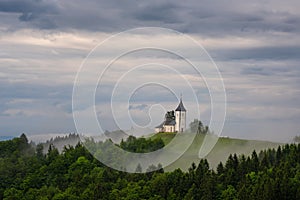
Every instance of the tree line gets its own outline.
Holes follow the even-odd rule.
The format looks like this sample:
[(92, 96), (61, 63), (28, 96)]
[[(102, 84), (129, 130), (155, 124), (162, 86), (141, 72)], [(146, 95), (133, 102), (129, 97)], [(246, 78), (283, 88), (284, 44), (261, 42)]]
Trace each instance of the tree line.
[[(29, 144), (25, 134), (20, 137), (0, 142), (0, 199), (73, 199), (111, 199), (138, 200), (142, 199), (161, 200), (167, 200), (218, 199), (300, 199), (300, 144), (287, 144), (276, 149), (265, 150), (258, 153), (254, 151), (251, 156), (231, 154), (225, 163), (220, 163), (216, 169), (211, 169), (206, 159), (202, 159), (199, 163), (192, 163), (187, 173), (179, 169), (171, 172), (165, 172), (161, 169), (157, 171), (142, 174), (138, 173), (131, 174), (110, 169), (102, 164), (91, 155), (83, 145), (79, 143), (75, 146), (66, 146), (61, 153), (52, 144), (44, 155), (42, 145), (33, 146)], [(149, 141), (130, 137), (119, 145), (126, 150), (140, 152), (148, 152), (160, 148), (163, 144), (161, 140)]]

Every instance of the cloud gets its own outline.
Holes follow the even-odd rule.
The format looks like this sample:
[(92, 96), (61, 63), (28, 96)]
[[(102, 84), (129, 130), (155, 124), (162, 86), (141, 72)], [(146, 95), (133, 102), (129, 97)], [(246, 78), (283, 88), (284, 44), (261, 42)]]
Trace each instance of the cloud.
[[(16, 135), (23, 131), (32, 133), (59, 132), (72, 132), (74, 128), (71, 112), (72, 88), (77, 71), (82, 61), (92, 48), (112, 34), (139, 26), (160, 26), (181, 31), (190, 35), (204, 46), (218, 65), (224, 79), (228, 101), (228, 120), (224, 131), (225, 135), (243, 137), (245, 130), (254, 130), (248, 137), (259, 138), (266, 129), (266, 137), (272, 138), (286, 127), (290, 135), (298, 131), (300, 93), (299, 89), (300, 79), (299, 60), (300, 26), (299, 1), (291, 0), (283, 2), (278, 0), (256, 1), (217, 1), (205, 0), (200, 2), (195, 0), (183, 1), (100, 1), (93, 0), (89, 1), (3, 0), (0, 4), (0, 79), (0, 129)], [(114, 82), (134, 64), (156, 61), (163, 64), (167, 64), (180, 71), (196, 88), (196, 94), (201, 103), (200, 108), (202, 120), (210, 119), (210, 97), (204, 82), (178, 57), (160, 52), (143, 51), (130, 54), (122, 58), (104, 79), (104, 83), (97, 91), (95, 101), (103, 106), (96, 107), (105, 128), (110, 129), (110, 119), (106, 118)], [(175, 108), (178, 99), (166, 89), (152, 86), (143, 88), (133, 96), (132, 104), (129, 108), (136, 119), (140, 119), (152, 104), (162, 104), (166, 110)], [(174, 86), (176, 95), (185, 90), (184, 99), (190, 111), (198, 108), (188, 101), (192, 95), (186, 91), (186, 87), (176, 74), (157, 68), (130, 75), (127, 84), (119, 87), (120, 96), (128, 94), (123, 88), (134, 88), (140, 81), (153, 79), (165, 81)], [(141, 38), (131, 35), (127, 35), (94, 60), (97, 64), (91, 73), (96, 74), (103, 69), (107, 59), (112, 57), (116, 51)], [(152, 35), (148, 41), (140, 41), (146, 43), (158, 36), (161, 43), (168, 47), (180, 48), (196, 58), (202, 69), (207, 69), (206, 65), (189, 45), (164, 35)], [(160, 124), (161, 110), (152, 113)], [(150, 119), (147, 114), (140, 123), (145, 124)], [(86, 76), (86, 84), (89, 85), (91, 80)], [(92, 108), (83, 107), (82, 111)], [(124, 109), (128, 110), (128, 105), (124, 105)], [(279, 140), (285, 139), (278, 136)]]
[(0, 12), (10, 13), (15, 14), (13, 13), (18, 13), (19, 15), (18, 19), (21, 21), (28, 22), (32, 23), (32, 25), (40, 28), (51, 29), (55, 28), (56, 26), (54, 22), (49, 15), (55, 15), (59, 13), (59, 8), (58, 4), (55, 3), (55, 1), (38, 0), (2, 0), (4, 1), (0, 1)]
[(219, 59), (225, 58), (228, 60), (242, 60), (249, 59), (262, 60), (271, 59), (275, 61), (276, 60), (282, 60), (297, 59), (298, 61), (300, 54), (300, 46), (296, 45), (282, 46), (271, 46), (267, 45), (269, 46), (259, 47), (237, 48), (231, 48), (216, 50), (219, 52), (216, 54), (220, 54), (223, 56)]
[(53, 13), (51, 14), (57, 13), (58, 9), (58, 7), (55, 1), (37, 0), (2, 0), (0, 3), (0, 11), (4, 12), (21, 13), (39, 13), (37, 14), (44, 13)]
[(253, 75), (270, 76), (281, 75), (285, 74), (289, 72), (289, 70), (285, 68), (274, 68), (268, 67), (270, 68), (264, 67), (249, 67), (247, 68), (243, 68), (240, 73), (243, 75)]
[(191, 33), (200, 33), (207, 36), (233, 35), (231, 34), (247, 35), (264, 33), (281, 32), (285, 33), (294, 32), (299, 32), (299, 14), (295, 8), (299, 5), (298, 1), (290, 0), (284, 5), (279, 1), (266, 1), (263, 6), (258, 2), (238, 2), (233, 0), (224, 2), (214, 1), (204, 1), (200, 2), (193, 0), (184, 3), (180, 1), (150, 1), (152, 2), (142, 1), (135, 2), (127, 1), (120, 2), (114, 1), (98, 1), (94, 0), (86, 2), (76, 0), (71, 2), (63, 0), (61, 1), (29, 0), (22, 1), (20, 0), (5, 0), (0, 2), (0, 11), (10, 13), (14, 17), (17, 12), (19, 20), (25, 22), (29, 26), (44, 29), (52, 29), (61, 30), (76, 29), (94, 31), (115, 32), (139, 26), (162, 26), (180, 31)]
[(178, 15), (178, 10), (184, 9), (185, 8), (179, 5), (175, 3), (177, 2), (168, 2), (160, 3), (156, 2), (158, 3), (148, 4), (141, 4), (138, 9), (134, 12), (133, 13), (133, 18), (134, 16), (137, 20), (144, 21), (156, 21), (160, 23), (162, 22), (165, 23), (178, 23), (182, 22), (182, 20)]
[(141, 104), (139, 105), (129, 105), (129, 110), (143, 110), (147, 108), (149, 106), (145, 104)]

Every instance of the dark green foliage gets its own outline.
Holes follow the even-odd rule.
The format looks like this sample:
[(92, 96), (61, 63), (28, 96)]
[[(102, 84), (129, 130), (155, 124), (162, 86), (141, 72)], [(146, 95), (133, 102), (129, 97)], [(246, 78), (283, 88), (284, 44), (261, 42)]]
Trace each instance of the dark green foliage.
[[(162, 200), (223, 199), (271, 199), (300, 199), (300, 144), (291, 144), (280, 147), (276, 150), (272, 149), (259, 152), (258, 154), (254, 151), (250, 157), (230, 155), (225, 164), (220, 163), (215, 171), (209, 167), (208, 161), (204, 159), (196, 164), (192, 163), (187, 173), (178, 169), (172, 172), (165, 172), (161, 170), (144, 174), (135, 173), (131, 174), (113, 170), (104, 166), (98, 161), (79, 143), (74, 147), (65, 147), (61, 153), (52, 145), (50, 146), (47, 155), (42, 154), (44, 148), (38, 144), (35, 150), (29, 145), (26, 135), (7, 141), (0, 142), (0, 199), (102, 199), (111, 200), (120, 199), (128, 200), (141, 199)], [(122, 142), (121, 147), (131, 151), (146, 152), (153, 151), (161, 145), (160, 141), (148, 141), (144, 139), (132, 138)], [(142, 171), (141, 166), (137, 166), (137, 172)]]
[(126, 141), (121, 140), (120, 147), (123, 149), (132, 152), (141, 153), (145, 153), (154, 151), (160, 149), (164, 147), (164, 143), (162, 139), (160, 138), (151, 139), (141, 138), (136, 138), (133, 136), (129, 136)]

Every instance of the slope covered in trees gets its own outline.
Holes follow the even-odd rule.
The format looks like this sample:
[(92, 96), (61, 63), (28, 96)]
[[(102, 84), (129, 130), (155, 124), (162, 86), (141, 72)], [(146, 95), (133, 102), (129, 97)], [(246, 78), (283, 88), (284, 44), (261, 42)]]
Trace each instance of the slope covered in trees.
[[(250, 157), (234, 155), (229, 156), (226, 162), (219, 164), (215, 170), (210, 168), (207, 160), (202, 160), (198, 163), (192, 164), (187, 173), (177, 169), (171, 172), (158, 171), (144, 174), (130, 174), (113, 170), (104, 166), (91, 155), (82, 145), (78, 144), (74, 147), (66, 147), (61, 154), (54, 146), (50, 146), (47, 155), (42, 154), (42, 146), (38, 145), (36, 149), (29, 145), (25, 135), (12, 140), (0, 142), (0, 199), (126, 199), (130, 200), (141, 199), (184, 199), (188, 200), (193, 199), (300, 199), (300, 144), (288, 144), (275, 149), (269, 149), (258, 153), (254, 151)], [(135, 141), (123, 141), (123, 148), (131, 148), (135, 145)], [(147, 148), (138, 148), (142, 151), (148, 151)], [(154, 148), (156, 142), (150, 144)]]

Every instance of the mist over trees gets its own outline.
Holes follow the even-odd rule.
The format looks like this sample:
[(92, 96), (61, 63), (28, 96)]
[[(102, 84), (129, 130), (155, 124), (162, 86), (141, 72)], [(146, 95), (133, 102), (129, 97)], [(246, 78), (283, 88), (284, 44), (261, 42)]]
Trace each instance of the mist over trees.
[[(225, 163), (220, 163), (216, 169), (211, 169), (207, 160), (203, 159), (198, 163), (192, 163), (187, 173), (178, 169), (172, 172), (165, 172), (161, 169), (157, 171), (143, 174), (132, 174), (113, 170), (103, 165), (97, 160), (79, 143), (75, 146), (65, 147), (61, 153), (51, 144), (46, 154), (43, 154), (43, 146), (38, 144), (35, 148), (29, 144), (26, 135), (20, 137), (0, 142), (0, 199), (99, 199), (126, 199), (130, 200), (147, 199), (155, 200), (166, 199), (184, 200), (197, 199), (294, 199), (300, 199), (300, 144), (289, 144), (273, 149), (269, 149), (258, 153), (254, 151), (250, 157), (243, 156), (230, 155)], [(162, 144), (160, 140), (145, 143), (144, 139), (140, 144), (136, 143), (139, 139), (131, 138), (121, 144), (122, 148), (134, 151), (147, 151)]]
[(299, 143), (300, 143), (300, 136), (295, 136), (293, 140), (294, 142)]

